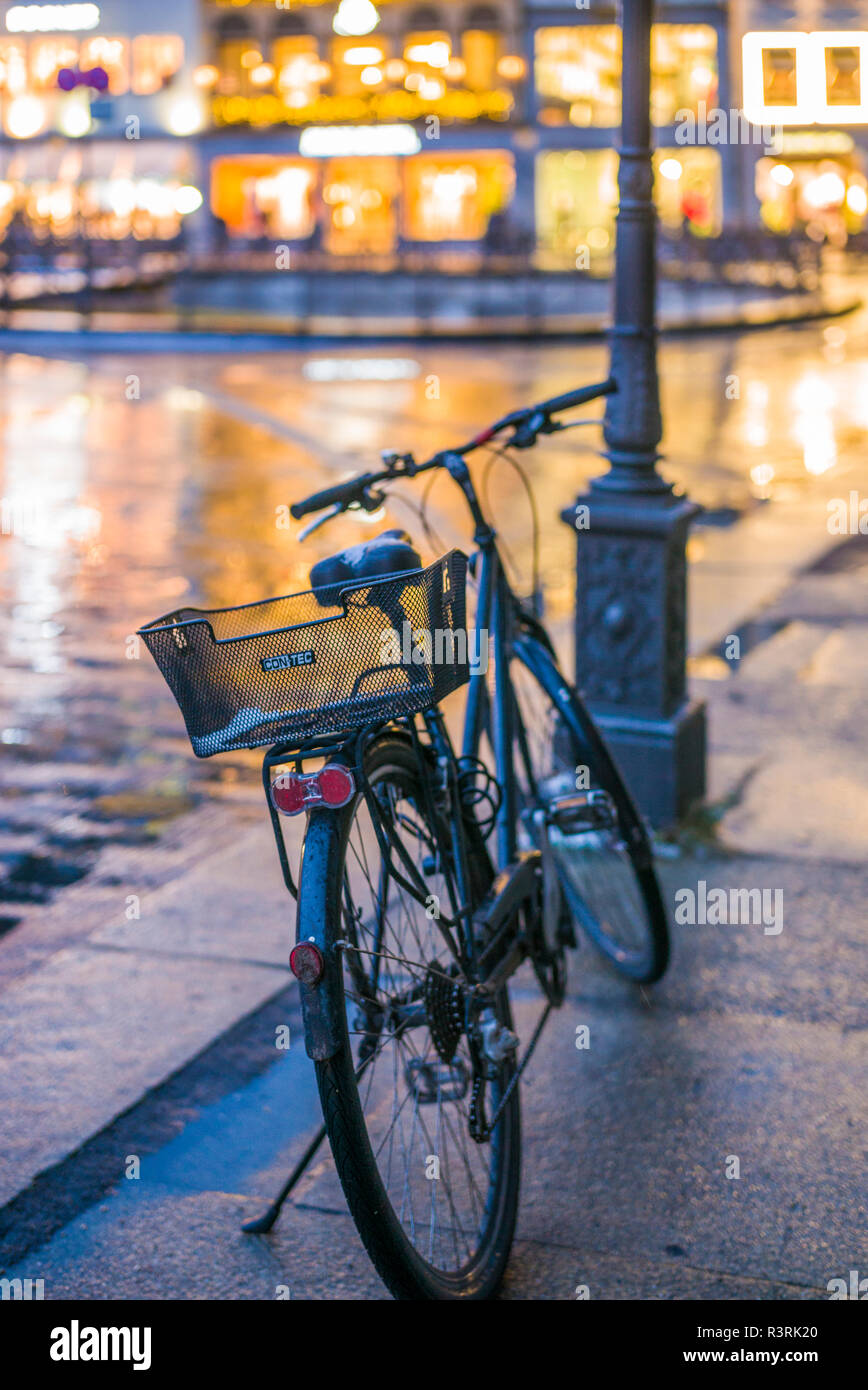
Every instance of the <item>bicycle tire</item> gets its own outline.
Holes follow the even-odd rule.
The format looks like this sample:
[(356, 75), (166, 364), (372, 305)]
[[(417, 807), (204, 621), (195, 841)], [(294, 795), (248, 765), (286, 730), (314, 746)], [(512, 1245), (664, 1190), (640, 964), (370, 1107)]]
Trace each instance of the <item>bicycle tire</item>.
[[(396, 1210), (394, 1185), (384, 1179), (382, 1156), (384, 1140), (372, 1127), (377, 1115), (367, 1109), (362, 1093), (366, 1078), (357, 1076), (359, 1043), (354, 1050), (348, 1014), (352, 1001), (345, 990), (359, 988), (359, 977), (346, 962), (335, 983), (345, 1006), (340, 1009), (341, 1045), (333, 1057), (315, 1064), (323, 1115), (334, 1160), (347, 1203), (367, 1252), (388, 1289), (397, 1299), (489, 1299), (500, 1284), (511, 1247), (517, 1210), (521, 1157), (519, 1088), (515, 1085), (488, 1145), (475, 1145), (467, 1135), (470, 1153), (489, 1148), (491, 1156), (489, 1183), (476, 1247), (452, 1269), (436, 1263), (419, 1248), (415, 1228), (408, 1232), (407, 1212)], [(348, 849), (362, 802), (360, 795), (340, 812), (312, 812), (306, 838), (299, 898), (298, 937), (321, 936), (332, 945), (346, 930), (354, 899), (346, 892)], [(425, 799), (417, 753), (409, 740), (389, 733), (370, 745), (365, 756), (365, 774), (373, 786), (396, 785), (421, 805)], [(504, 988), (497, 1004), (500, 1019), (510, 1026), (509, 1000)], [(508, 1083), (511, 1067), (504, 1067), (500, 1085), (493, 1085), (492, 1108)], [(393, 1057), (398, 1057), (398, 1043), (411, 1034), (396, 1035)], [(389, 884), (379, 895), (388, 902)], [(448, 1198), (457, 1222), (454, 1196)], [(353, 950), (343, 955), (361, 959)]]

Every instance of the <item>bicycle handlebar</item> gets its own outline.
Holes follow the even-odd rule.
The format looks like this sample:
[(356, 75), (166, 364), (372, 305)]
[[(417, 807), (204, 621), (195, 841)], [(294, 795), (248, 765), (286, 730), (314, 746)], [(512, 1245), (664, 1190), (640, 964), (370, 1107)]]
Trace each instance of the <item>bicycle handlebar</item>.
[(350, 479), (325, 489), (290, 507), (290, 512), (294, 519), (300, 519), (308, 514), (348, 500), (352, 500), (363, 492), (374, 482), (383, 480), (386, 474), (367, 473)]
[(290, 507), (290, 514), (297, 520), (311, 513), (334, 505), (345, 509), (353, 503), (361, 501), (369, 488), (381, 482), (401, 477), (412, 477), (418, 473), (442, 466), (447, 454), (464, 456), (488, 442), (507, 428), (513, 430), (516, 444), (526, 448), (535, 443), (538, 434), (552, 431), (552, 415), (616, 392), (615, 380), (609, 377), (605, 382), (573, 390), (530, 407), (526, 407), (510, 413), (460, 447), (441, 451), (425, 462), (418, 464), (404, 456), (400, 461), (403, 466), (399, 468), (397, 459), (382, 471), (362, 474), (327, 488)]

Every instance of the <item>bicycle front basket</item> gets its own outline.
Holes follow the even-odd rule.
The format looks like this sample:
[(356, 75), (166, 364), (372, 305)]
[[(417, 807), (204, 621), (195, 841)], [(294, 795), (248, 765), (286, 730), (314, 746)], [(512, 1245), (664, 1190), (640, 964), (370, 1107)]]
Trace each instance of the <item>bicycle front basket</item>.
[(180, 706), (195, 754), (201, 758), (236, 749), (353, 731), (371, 722), (412, 715), (432, 706), (468, 680), (465, 585), (467, 556), (455, 549), (426, 569), (331, 586), (218, 611), (183, 608), (138, 629)]

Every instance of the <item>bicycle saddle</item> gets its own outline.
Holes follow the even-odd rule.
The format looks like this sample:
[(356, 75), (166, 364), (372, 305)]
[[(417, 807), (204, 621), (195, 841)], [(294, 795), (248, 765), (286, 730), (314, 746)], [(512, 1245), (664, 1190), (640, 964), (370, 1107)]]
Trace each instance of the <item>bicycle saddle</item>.
[[(400, 529), (390, 529), (372, 538), (319, 561), (312, 566), (309, 577), (311, 588), (315, 590), (338, 584), (421, 568), (421, 558), (408, 533)], [(327, 595), (326, 602), (333, 603), (333, 595)]]

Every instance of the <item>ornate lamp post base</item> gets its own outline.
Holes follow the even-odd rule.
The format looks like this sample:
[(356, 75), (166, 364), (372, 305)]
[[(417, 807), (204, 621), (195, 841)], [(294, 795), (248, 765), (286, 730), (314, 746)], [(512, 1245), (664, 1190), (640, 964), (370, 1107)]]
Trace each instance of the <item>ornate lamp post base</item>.
[(576, 668), (578, 684), (587, 699), (641, 809), (656, 826), (672, 824), (705, 795), (705, 708), (687, 698), (685, 673), (686, 567), (685, 550), (688, 526), (700, 510), (695, 504), (666, 490), (654, 494), (605, 489), (598, 481), (562, 518), (572, 524), (579, 520), (577, 555)]

